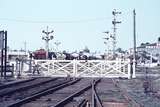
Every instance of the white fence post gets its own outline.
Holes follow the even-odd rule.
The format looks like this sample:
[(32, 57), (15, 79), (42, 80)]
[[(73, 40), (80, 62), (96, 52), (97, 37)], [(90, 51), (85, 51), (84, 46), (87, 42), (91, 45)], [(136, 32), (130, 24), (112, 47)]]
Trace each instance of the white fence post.
[(50, 73), (50, 65), (48, 60), (47, 63), (47, 67), (48, 71), (47, 69), (49, 75)]
[(131, 68), (132, 70), (130, 60), (128, 60), (128, 79), (132, 78), (131, 77)]
[(55, 66), (54, 68), (55, 64), (55, 61), (53, 59), (52, 63), (53, 61), (53, 71), (55, 71)]
[(103, 62), (105, 61), (101, 62), (101, 66), (100, 77), (103, 77), (102, 73), (104, 72), (104, 66), (105, 62)]
[(75, 60), (75, 77), (77, 77), (78, 67), (78, 63), (77, 65), (78, 60)]
[(78, 61), (74, 59), (73, 62), (73, 77), (77, 77), (77, 68), (76, 65), (77, 67), (76, 61)]
[(132, 70), (133, 68), (132, 72), (133, 70), (132, 74), (132, 78), (135, 78), (137, 76), (135, 75), (136, 69), (136, 62), (137, 61), (133, 60), (133, 63)]

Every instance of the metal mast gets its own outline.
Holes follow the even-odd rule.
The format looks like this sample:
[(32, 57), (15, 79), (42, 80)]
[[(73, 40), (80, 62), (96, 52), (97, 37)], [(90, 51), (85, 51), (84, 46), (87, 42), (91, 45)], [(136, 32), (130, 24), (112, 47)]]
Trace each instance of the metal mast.
[(133, 44), (134, 42), (133, 46), (134, 44), (133, 49), (133, 70), (132, 77), (135, 78), (135, 72), (136, 68), (135, 70), (136, 66), (136, 13), (134, 8), (133, 13)]
[(48, 58), (49, 46), (49, 41), (53, 39), (53, 36), (51, 35), (50, 34), (54, 32), (53, 30), (49, 32), (48, 30), (48, 26), (47, 25), (47, 30), (46, 31), (44, 30), (41, 32), (43, 33), (47, 36), (43, 36), (42, 39), (43, 40), (46, 42), (45, 46), (46, 54), (46, 58)]
[(113, 40), (113, 51), (112, 49), (113, 53), (113, 57), (115, 55), (116, 43), (117, 43), (116, 38), (116, 28), (117, 30), (116, 25), (121, 23), (121, 21), (117, 21), (117, 19), (116, 19), (118, 14), (121, 14), (121, 12), (117, 12), (115, 8), (112, 12), (113, 18), (112, 25), (113, 23), (113, 35), (111, 37)]
[(135, 20), (136, 16), (135, 10), (133, 10), (133, 37), (134, 43), (133, 56), (134, 61), (136, 58), (136, 18)]

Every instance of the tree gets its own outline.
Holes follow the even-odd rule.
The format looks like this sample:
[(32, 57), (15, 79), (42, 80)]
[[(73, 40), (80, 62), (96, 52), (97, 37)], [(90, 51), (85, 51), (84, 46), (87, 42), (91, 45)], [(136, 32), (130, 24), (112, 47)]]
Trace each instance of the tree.
[(146, 43), (141, 43), (141, 46), (144, 46), (145, 44)]
[(146, 45), (149, 45), (151, 43), (147, 42), (146, 41)]
[(160, 42), (160, 37), (158, 37), (158, 42)]
[(116, 51), (120, 53), (124, 53), (126, 52), (121, 49), (123, 48), (117, 48)]
[(85, 48), (84, 47), (83, 52), (90, 53), (90, 51), (86, 45)]

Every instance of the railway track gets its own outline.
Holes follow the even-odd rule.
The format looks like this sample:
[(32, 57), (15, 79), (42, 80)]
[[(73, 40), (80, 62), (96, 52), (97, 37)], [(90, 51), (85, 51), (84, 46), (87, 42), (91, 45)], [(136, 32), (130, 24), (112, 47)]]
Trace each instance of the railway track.
[(143, 105), (139, 103), (130, 96), (126, 90), (121, 87), (118, 81), (112, 79), (113, 83), (119, 90), (122, 94), (128, 103), (133, 107), (145, 107)]
[[(50, 106), (53, 107), (144, 107), (144, 106), (136, 101), (129, 95), (127, 91), (120, 86), (119, 82), (115, 79), (101, 79), (101, 82), (97, 83), (99, 84), (94, 84), (93, 82), (92, 88), (78, 96), (74, 96), (74, 100), (73, 98), (68, 101), (62, 100), (61, 103), (60, 103), (55, 106)], [(66, 102), (67, 104), (64, 103)], [(66, 106), (61, 106), (64, 105)], [(77, 99), (78, 98), (80, 99)]]
[(35, 100), (36, 99), (42, 96), (44, 96), (48, 94), (53, 93), (55, 91), (65, 87), (73, 84), (79, 81), (81, 79), (76, 79), (74, 80), (65, 80), (64, 82), (64, 79), (62, 83), (62, 81), (55, 84), (45, 89), (31, 95), (21, 100), (13, 102), (12, 104), (7, 105), (7, 107), (19, 107), (24, 104)]
[(142, 105), (136, 101), (130, 96), (126, 90), (127, 89), (122, 88), (120, 84), (118, 79), (102, 79), (102, 82), (99, 84), (98, 85), (96, 88), (97, 91), (100, 99), (102, 99), (102, 105), (105, 107), (109, 107), (107, 106), (112, 107), (143, 107), (143, 105)]
[[(116, 107), (114, 106), (121, 107), (144, 107), (131, 98), (125, 89), (121, 88), (120, 84), (117, 80), (113, 79), (94, 79), (94, 80), (90, 78), (78, 79), (70, 79), (64, 80), (64, 78), (60, 78), (62, 79), (57, 79), (53, 81), (49, 80), (41, 86), (37, 87), (38, 85), (27, 90), (28, 91), (17, 92), (17, 94), (11, 95), (10, 96), (9, 100), (11, 100), (9, 103), (1, 107), (109, 107)], [(19, 99), (14, 99), (14, 96), (18, 96), (17, 95), (22, 97)]]
[(30, 78), (30, 79), (18, 81), (19, 82), (14, 82), (1, 85), (0, 86), (0, 90), (1, 90), (8, 87), (14, 87), (16, 85), (17, 86), (34, 80), (37, 78)]
[[(67, 80), (64, 78), (40, 78), (42, 79), (37, 79), (36, 83), (35, 81), (31, 81), (34, 83), (23, 86), (21, 83), (22, 86), (14, 87), (12, 91), (11, 88), (7, 88), (5, 89), (8, 91), (4, 91), (4, 93), (1, 93), (0, 102), (0, 107), (6, 107), (10, 104), (14, 102), (16, 102), (20, 100), (24, 99), (28, 97), (41, 92), (46, 90), (57, 86), (61, 84), (63, 84), (71, 80)], [(11, 90), (8, 90), (6, 89), (10, 89)]]
[[(15, 102), (9, 105), (8, 107), (20, 107), (18, 106), (27, 107), (37, 107), (37, 106), (41, 107), (45, 105), (46, 105), (46, 107), (52, 106), (56, 106), (58, 107), (64, 104), (65, 101), (65, 103), (70, 101), (75, 96), (77, 96), (92, 87), (92, 85), (89, 81), (88, 83), (89, 79), (86, 83), (86, 79), (75, 79), (77, 80), (73, 80), (64, 84), (59, 85), (53, 88), (51, 88), (45, 91), (43, 91), (40, 93), (38, 93), (32, 96), (26, 98), (20, 101)], [(53, 101), (53, 97), (54, 98), (56, 99), (54, 103), (50, 103), (50, 104), (47, 102)], [(95, 84), (99, 81), (98, 79), (96, 82), (95, 80)], [(66, 93), (63, 92), (67, 92), (67, 90), (70, 92)], [(42, 101), (44, 100), (46, 103), (46, 104)]]
[(130, 98), (131, 96), (133, 100), (134, 99), (140, 106), (145, 107), (160, 107), (160, 103), (158, 98), (153, 95), (158, 95), (155, 93), (150, 92), (146, 93), (144, 91), (143, 85), (143, 81), (140, 77), (140, 79), (136, 79), (125, 81), (126, 80), (119, 81), (120, 84), (123, 89), (126, 89), (127, 87), (127, 94), (129, 94)]
[[(87, 104), (91, 103), (91, 96), (93, 97), (92, 99), (97, 100), (95, 99), (94, 99), (95, 97), (93, 96), (98, 94), (93, 92), (95, 92), (95, 88), (96, 86), (100, 81), (100, 79), (94, 79), (96, 80), (91, 80), (89, 83), (84, 86), (82, 87), (84, 88), (79, 89), (75, 92), (74, 92), (65, 98), (54, 105), (50, 107), (86, 107)], [(86, 98), (84, 96), (85, 94)], [(93, 106), (96, 107), (96, 105)], [(103, 106), (98, 106), (101, 107)]]
[(23, 84), (21, 84), (18, 86), (15, 85), (15, 86), (5, 88), (0, 90), (0, 98), (7, 96), (9, 96), (16, 93), (16, 92), (20, 93), (19, 92), (27, 90), (41, 85), (45, 84), (49, 82), (55, 81), (57, 79), (55, 78), (38, 78), (40, 79), (35, 79), (31, 81), (27, 82)]

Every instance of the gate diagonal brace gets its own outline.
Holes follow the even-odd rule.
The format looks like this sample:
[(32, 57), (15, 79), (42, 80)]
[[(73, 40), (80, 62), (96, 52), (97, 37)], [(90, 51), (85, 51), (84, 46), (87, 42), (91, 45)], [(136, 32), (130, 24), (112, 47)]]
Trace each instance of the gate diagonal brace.
[(91, 67), (87, 67), (87, 66), (80, 63), (78, 63), (80, 66), (86, 68), (84, 71), (79, 74), (80, 75), (84, 73), (88, 70), (95, 73), (97, 72), (93, 70), (96, 68), (98, 67), (96, 66), (98, 66), (102, 63), (95, 64), (95, 65)]
[[(127, 65), (128, 64), (122, 65), (124, 66), (120, 66), (116, 68), (115, 67), (114, 65), (116, 64), (112, 65), (110, 65), (108, 69), (110, 69), (110, 68), (122, 74), (126, 74), (125, 73), (120, 71), (121, 68)], [(106, 73), (107, 74), (114, 71), (112, 71), (111, 69), (111, 71)]]
[(112, 61), (96, 60), (90, 60), (86, 61), (82, 60), (36, 60), (34, 61), (38, 62), (41, 68), (41, 72), (47, 75), (54, 76), (60, 75), (63, 76), (69, 75), (75, 77), (109, 77), (129, 77), (130, 73), (130, 64), (128, 60), (125, 60), (120, 62), (116, 60)]
[(59, 67), (59, 66), (55, 64), (55, 65), (58, 69), (53, 72), (56, 72), (62, 70), (69, 74), (70, 74), (70, 72), (66, 70), (65, 71), (65, 67), (69, 66), (70, 65), (74, 63), (71, 63), (73, 62), (69, 63), (63, 66), (62, 64), (62, 67)]

